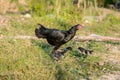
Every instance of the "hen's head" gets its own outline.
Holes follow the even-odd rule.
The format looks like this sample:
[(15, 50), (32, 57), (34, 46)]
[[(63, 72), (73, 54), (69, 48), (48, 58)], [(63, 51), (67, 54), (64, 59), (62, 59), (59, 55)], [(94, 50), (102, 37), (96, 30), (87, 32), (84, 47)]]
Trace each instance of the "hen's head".
[(80, 25), (82, 24), (78, 24), (73, 27), (76, 27), (76, 30), (79, 30), (83, 28), (85, 26)]

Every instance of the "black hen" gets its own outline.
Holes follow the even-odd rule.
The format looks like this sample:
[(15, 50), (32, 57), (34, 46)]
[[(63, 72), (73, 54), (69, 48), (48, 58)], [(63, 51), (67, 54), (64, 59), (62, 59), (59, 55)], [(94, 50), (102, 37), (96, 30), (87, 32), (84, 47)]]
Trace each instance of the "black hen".
[(79, 24), (78, 24), (74, 26), (68, 30), (66, 31), (55, 29), (49, 29), (40, 24), (38, 24), (39, 28), (37, 29), (35, 29), (35, 33), (38, 38), (43, 38), (47, 39), (48, 43), (55, 47), (53, 52), (56, 50), (62, 45), (66, 43), (72, 39), (75, 35), (77, 30), (81, 29), (83, 26)]

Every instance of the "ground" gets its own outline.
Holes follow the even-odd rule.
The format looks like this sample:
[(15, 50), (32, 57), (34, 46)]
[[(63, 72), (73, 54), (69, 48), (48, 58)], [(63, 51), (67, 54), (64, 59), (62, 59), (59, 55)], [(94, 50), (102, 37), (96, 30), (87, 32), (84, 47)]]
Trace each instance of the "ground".
[[(52, 28), (66, 29), (70, 28), (68, 27), (65, 28), (60, 26), (61, 22), (55, 19), (50, 19), (45, 17), (46, 20), (44, 20), (44, 17), (35, 17), (27, 18), (23, 15), (13, 15), (9, 14), (11, 15), (1, 15), (0, 18), (0, 44), (1, 42), (0, 49), (0, 80), (74, 80), (82, 80), (80, 79), (87, 80), (119, 80), (120, 78), (120, 57), (119, 59), (120, 53), (120, 42), (116, 42), (112, 41), (104, 42), (89, 41), (83, 42), (77, 42), (73, 40), (67, 44), (61, 47), (64, 48), (67, 46), (71, 46), (73, 47), (73, 51), (69, 51), (59, 62), (54, 61), (54, 60), (51, 55), (52, 47), (45, 41), (47, 40), (39, 39), (41, 40), (35, 39), (15, 39), (10, 37), (22, 35), (23, 36), (31, 36), (35, 37), (34, 32), (35, 28), (37, 27), (36, 23), (41, 23), (47, 25), (48, 25), (48, 27), (54, 26)], [(102, 20), (102, 21), (94, 23), (95, 24), (88, 24), (84, 23), (87, 27), (81, 31), (77, 32), (77, 35), (89, 35), (94, 33), (95, 34), (106, 36), (116, 37), (120, 38), (120, 25), (119, 20), (120, 22), (119, 12), (115, 12), (110, 10), (105, 10), (105, 8), (102, 12), (106, 15), (105, 16)], [(79, 53), (77, 49), (79, 46), (94, 50), (93, 54), (86, 57), (82, 56), (78, 56)], [(68, 26), (70, 25), (65, 24)], [(62, 24), (64, 24), (63, 21)], [(71, 25), (74, 23), (70, 24)]]

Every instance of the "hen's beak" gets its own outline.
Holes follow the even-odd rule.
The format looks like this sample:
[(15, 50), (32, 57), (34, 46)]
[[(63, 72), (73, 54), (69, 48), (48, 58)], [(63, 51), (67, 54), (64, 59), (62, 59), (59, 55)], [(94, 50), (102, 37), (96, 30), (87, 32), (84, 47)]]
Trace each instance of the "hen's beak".
[(77, 27), (78, 31), (79, 30), (84, 28), (84, 26), (79, 24)]

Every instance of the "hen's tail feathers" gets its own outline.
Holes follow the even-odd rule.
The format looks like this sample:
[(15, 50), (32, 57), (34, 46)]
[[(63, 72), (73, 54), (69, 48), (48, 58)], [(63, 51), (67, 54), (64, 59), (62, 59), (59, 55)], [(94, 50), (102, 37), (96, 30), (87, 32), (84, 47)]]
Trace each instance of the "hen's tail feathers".
[(40, 27), (38, 28), (36, 28), (35, 31), (35, 35), (39, 38), (44, 38), (46, 37), (42, 34), (45, 32), (46, 28), (41, 24), (36, 24)]
[(42, 24), (38, 23), (36, 24), (39, 26), (44, 26)]
[(37, 26), (38, 24), (39, 28), (47, 29), (44, 27), (46, 26), (41, 25), (43, 24), (38, 23)]

